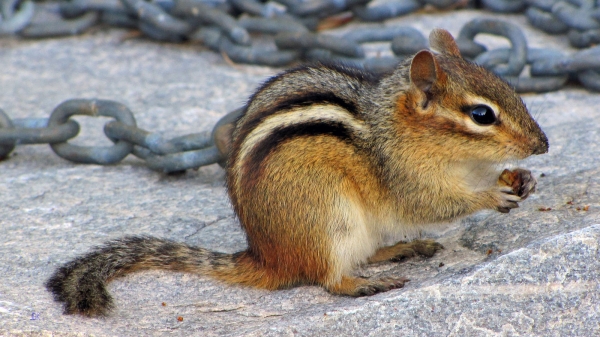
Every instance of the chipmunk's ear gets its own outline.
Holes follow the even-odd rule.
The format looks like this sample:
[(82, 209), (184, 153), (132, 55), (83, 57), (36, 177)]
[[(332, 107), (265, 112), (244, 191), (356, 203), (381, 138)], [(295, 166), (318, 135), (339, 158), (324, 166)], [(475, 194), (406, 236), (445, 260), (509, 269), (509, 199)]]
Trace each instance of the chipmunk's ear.
[(462, 57), (456, 42), (450, 33), (446, 30), (437, 28), (432, 31), (429, 36), (430, 48), (435, 51), (445, 55), (458, 57)]
[(422, 50), (415, 55), (412, 60), (410, 70), (410, 78), (412, 83), (429, 97), (430, 96), (432, 87), (437, 83), (443, 85), (446, 80), (446, 75), (442, 69), (441, 69), (432, 52), (426, 50)]

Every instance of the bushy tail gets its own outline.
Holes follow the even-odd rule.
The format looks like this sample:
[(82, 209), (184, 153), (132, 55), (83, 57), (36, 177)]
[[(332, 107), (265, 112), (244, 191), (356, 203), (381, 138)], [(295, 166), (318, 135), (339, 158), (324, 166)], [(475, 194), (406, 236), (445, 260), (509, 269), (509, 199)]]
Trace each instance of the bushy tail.
[[(248, 260), (245, 252), (230, 254), (219, 253), (200, 248), (193, 247), (180, 243), (148, 237), (128, 237), (110, 242), (93, 251), (66, 264), (56, 271), (46, 284), (47, 289), (54, 294), (55, 300), (64, 303), (65, 313), (92, 316), (106, 315), (113, 306), (112, 299), (106, 288), (106, 283), (116, 277), (138, 270), (155, 269), (212, 274), (220, 278), (238, 274), (237, 281), (241, 283), (253, 283), (257, 275), (253, 272), (245, 277), (239, 274), (241, 269), (237, 267), (237, 259)], [(245, 270), (249, 271), (246, 265)]]

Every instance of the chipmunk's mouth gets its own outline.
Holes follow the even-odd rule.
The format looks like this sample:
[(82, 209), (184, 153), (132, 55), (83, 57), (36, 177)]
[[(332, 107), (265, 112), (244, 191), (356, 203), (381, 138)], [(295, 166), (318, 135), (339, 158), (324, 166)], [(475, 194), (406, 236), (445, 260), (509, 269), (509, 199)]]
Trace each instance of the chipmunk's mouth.
[(512, 155), (506, 157), (505, 161), (517, 160), (520, 160), (525, 159), (529, 157), (533, 154), (530, 149), (516, 149), (511, 153)]
[(504, 159), (509, 160), (518, 159), (516, 160), (524, 159), (533, 155), (543, 154), (548, 152), (548, 145), (547, 140), (541, 140), (533, 142), (519, 144), (511, 143), (505, 147), (506, 151), (506, 155)]
[(517, 158), (515, 159), (524, 159), (533, 155), (538, 155), (547, 153), (549, 147), (547, 142), (543, 143), (540, 142), (540, 143), (532, 145), (528, 147), (524, 148), (522, 147), (518, 149), (514, 152)]

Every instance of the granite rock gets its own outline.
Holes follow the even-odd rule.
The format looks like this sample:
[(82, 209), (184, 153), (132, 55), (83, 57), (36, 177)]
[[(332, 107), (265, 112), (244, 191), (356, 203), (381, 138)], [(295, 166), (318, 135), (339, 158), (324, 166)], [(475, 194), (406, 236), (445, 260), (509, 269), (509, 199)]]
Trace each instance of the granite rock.
[[(42, 285), (58, 266), (108, 240), (127, 235), (153, 235), (225, 252), (243, 250), (246, 242), (227, 199), (222, 168), (215, 165), (177, 175), (166, 175), (149, 170), (140, 159), (129, 157), (116, 166), (75, 165), (56, 156), (47, 145), (19, 146), (8, 160), (0, 162), (0, 336), (174, 335), (231, 336), (388, 336), (600, 336), (600, 108), (600, 96), (575, 86), (556, 92), (523, 97), (550, 139), (550, 153), (511, 164), (531, 169), (538, 179), (538, 191), (509, 214), (483, 212), (424, 235), (442, 242), (446, 249), (430, 259), (417, 257), (401, 262), (364, 267), (356, 272), (362, 276), (384, 275), (405, 276), (411, 279), (405, 288), (359, 299), (332, 296), (320, 288), (307, 286), (273, 292), (224, 285), (203, 276), (155, 271), (133, 274), (114, 281), (109, 287), (117, 306), (109, 317), (92, 319), (65, 315)], [(0, 39), (0, 106), (11, 118), (46, 117), (60, 102), (73, 97), (112, 99), (126, 104), (134, 113), (140, 127), (170, 137), (209, 129), (219, 117), (243, 104), (254, 88), (279, 69), (227, 64), (221, 56), (193, 45), (176, 45), (124, 38), (126, 32), (117, 30), (99, 31), (76, 37), (41, 40)], [(413, 15), (389, 24), (410, 24), (426, 33), (434, 27), (445, 27), (455, 34), (463, 23), (481, 13), (467, 12)], [(76, 117), (83, 127), (76, 144), (109, 144), (101, 132), (105, 118)], [(532, 45), (568, 49), (563, 37), (550, 37), (528, 27), (525, 34)], [(526, 27), (524, 18), (515, 14), (505, 18)], [(482, 39), (492, 45), (503, 43), (493, 39)]]

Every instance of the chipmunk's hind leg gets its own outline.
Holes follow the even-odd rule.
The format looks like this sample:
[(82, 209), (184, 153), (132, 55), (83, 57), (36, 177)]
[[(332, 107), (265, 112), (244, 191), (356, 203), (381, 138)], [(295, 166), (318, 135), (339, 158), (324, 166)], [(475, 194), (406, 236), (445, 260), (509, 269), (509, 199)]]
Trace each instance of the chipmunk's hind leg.
[[(409, 279), (402, 277), (395, 278), (389, 277), (374, 279), (367, 279), (349, 276), (342, 276), (339, 282), (325, 287), (329, 292), (339, 295), (346, 295), (355, 297), (364, 296), (368, 296), (398, 288), (402, 288)], [(432, 240), (415, 240), (409, 243), (401, 242), (391, 246), (381, 248), (372, 256), (368, 260), (369, 263), (374, 263), (386, 261), (396, 261), (419, 254), (427, 257), (431, 257), (439, 250), (444, 248), (442, 245)]]
[(408, 279), (403, 277), (395, 278), (388, 277), (376, 279), (366, 279), (357, 277), (343, 276), (340, 282), (325, 288), (331, 293), (338, 295), (344, 295), (356, 297), (373, 295), (379, 293), (403, 287), (405, 283), (409, 281)]
[(387, 261), (397, 261), (420, 254), (426, 257), (431, 257), (439, 250), (444, 248), (443, 245), (429, 239), (427, 240), (414, 240), (408, 243), (403, 242), (399, 242), (394, 245), (381, 248), (372, 256), (368, 260), (369, 263), (375, 263)]
[[(369, 230), (368, 218), (363, 211), (365, 207), (358, 206), (360, 202), (355, 198), (349, 196), (345, 199), (339, 197), (337, 209), (340, 213), (337, 218), (347, 221), (337, 222), (337, 226), (331, 226), (331, 235), (334, 239), (333, 251), (330, 274), (327, 282), (322, 285), (332, 294), (351, 296), (355, 297), (368, 296), (398, 288), (402, 288), (409, 279), (402, 277), (389, 277), (368, 279), (350, 276), (351, 272), (355, 267), (368, 261), (369, 257), (377, 253), (378, 241)], [(405, 253), (414, 255), (414, 250)], [(394, 256), (399, 253), (396, 250)]]

